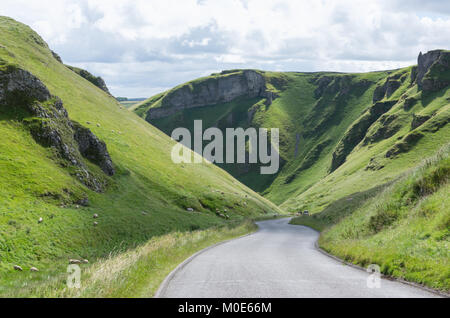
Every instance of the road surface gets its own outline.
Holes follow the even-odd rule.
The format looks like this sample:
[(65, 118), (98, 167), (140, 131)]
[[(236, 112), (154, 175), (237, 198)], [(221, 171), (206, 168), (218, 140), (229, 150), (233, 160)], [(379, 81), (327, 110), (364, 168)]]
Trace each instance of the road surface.
[(381, 279), (381, 288), (369, 288), (367, 282), (370, 274), (360, 270), (343, 264), (321, 253), (314, 246), (320, 234), (306, 227), (288, 225), (289, 218), (258, 223), (260, 230), (255, 234), (217, 246), (200, 254), (176, 271), (172, 277), (162, 287), (158, 296), (168, 298), (334, 298), (338, 297), (351, 298), (366, 298), (405, 297), (420, 298), (437, 296), (421, 289), (397, 282)]

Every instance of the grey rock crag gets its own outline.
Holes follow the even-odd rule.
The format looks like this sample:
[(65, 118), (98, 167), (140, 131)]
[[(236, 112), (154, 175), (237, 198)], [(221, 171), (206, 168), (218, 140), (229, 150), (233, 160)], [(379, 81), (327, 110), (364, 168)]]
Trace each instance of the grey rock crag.
[(0, 71), (0, 109), (6, 113), (10, 113), (22, 120), (28, 127), (35, 140), (44, 146), (54, 149), (57, 156), (69, 165), (76, 167), (75, 176), (87, 186), (93, 190), (99, 192), (103, 191), (105, 184), (95, 173), (91, 172), (83, 160), (89, 160), (100, 167), (104, 173), (110, 176), (114, 175), (114, 169), (113, 164), (104, 142), (100, 141), (90, 130), (75, 122), (70, 120), (62, 101), (57, 96), (52, 96), (46, 86), (37, 78), (27, 71), (11, 66), (5, 71)]
[(51, 52), (53, 56), (59, 63), (63, 64), (62, 58), (56, 53), (57, 52), (52, 51)]
[(76, 73), (96, 86), (108, 94), (111, 95), (109, 90), (103, 78), (95, 76), (89, 72), (85, 70), (68, 65), (66, 65), (69, 69)]
[(437, 91), (450, 85), (450, 81), (448, 75), (450, 72), (450, 51), (439, 50), (435, 50), (424, 54), (420, 53), (418, 60), (418, 65), (413, 76), (420, 89), (426, 92), (430, 92)]
[(395, 75), (387, 78), (383, 85), (379, 86), (376, 88), (374, 93), (373, 100), (374, 103), (378, 102), (382, 100), (386, 97), (386, 98), (390, 98), (400, 87), (402, 83), (406, 78), (401, 76), (403, 75), (401, 74), (397, 74)]
[(244, 70), (246, 71), (232, 73), (224, 72), (217, 76), (213, 77), (194, 83), (187, 84), (168, 92), (161, 100), (161, 107), (157, 108), (153, 108), (148, 111), (146, 119), (149, 121), (162, 118), (167, 117), (185, 109), (197, 108), (229, 102), (241, 97), (255, 98), (256, 97), (267, 98), (267, 102), (271, 103), (277, 96), (266, 89), (266, 79), (261, 73), (251, 70)]
[(87, 128), (77, 123), (73, 123), (74, 137), (79, 146), (79, 150), (82, 156), (95, 163), (98, 164), (105, 174), (112, 176), (116, 173), (115, 172), (112, 161), (107, 149), (106, 144), (102, 141)]

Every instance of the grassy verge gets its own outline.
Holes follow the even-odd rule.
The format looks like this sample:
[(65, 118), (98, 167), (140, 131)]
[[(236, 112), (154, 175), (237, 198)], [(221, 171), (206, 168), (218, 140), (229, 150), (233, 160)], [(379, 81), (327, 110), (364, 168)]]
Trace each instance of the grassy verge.
[(50, 281), (44, 273), (34, 273), (24, 274), (21, 278), (21, 284), (17, 288), (0, 290), (0, 297), (85, 297), (106, 298), (153, 297), (165, 277), (183, 261), (195, 253), (211, 245), (248, 234), (256, 230), (256, 226), (251, 221), (246, 221), (237, 225), (214, 228), (202, 231), (179, 233), (174, 233), (155, 238), (143, 245), (129, 251), (108, 257), (90, 265), (82, 265), (81, 289), (69, 289), (66, 284), (67, 276), (65, 268), (61, 268), (59, 275), (54, 275)]
[(317, 231), (322, 232), (327, 226), (327, 225), (323, 220), (313, 217), (300, 216), (295, 218), (291, 220), (290, 224), (295, 225), (306, 226), (316, 230)]
[[(363, 266), (374, 264), (380, 265), (383, 274), (423, 284), (433, 288), (448, 292), (450, 287), (450, 206), (448, 198), (450, 193), (449, 177), (450, 173), (450, 145), (446, 145), (436, 156), (427, 160), (420, 166), (392, 184), (379, 189), (374, 189), (372, 193), (359, 194), (355, 204), (341, 201), (332, 205), (323, 212), (308, 218), (302, 217), (294, 220), (292, 224), (307, 225), (323, 232), (318, 245), (325, 250), (347, 261)], [(336, 214), (333, 218), (329, 216), (334, 206)]]
[(292, 219), (291, 224), (296, 225), (301, 225), (310, 227), (320, 232), (321, 232), (338, 223), (346, 217), (350, 215), (368, 200), (379, 194), (389, 186), (387, 185), (383, 185), (374, 188), (367, 191), (355, 193), (349, 196), (343, 198), (332, 203), (320, 213), (309, 216), (300, 216)]

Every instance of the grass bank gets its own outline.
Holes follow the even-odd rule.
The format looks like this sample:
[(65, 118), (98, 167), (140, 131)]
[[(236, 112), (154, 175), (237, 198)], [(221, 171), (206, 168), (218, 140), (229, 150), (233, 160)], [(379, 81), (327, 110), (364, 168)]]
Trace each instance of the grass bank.
[(450, 193), (449, 177), (450, 173), (450, 145), (447, 145), (433, 157), (426, 160), (418, 167), (393, 183), (334, 203), (321, 213), (308, 218), (304, 217), (293, 219), (293, 224), (310, 226), (322, 232), (319, 244), (321, 248), (345, 260), (365, 267), (370, 264), (379, 264), (383, 274), (414, 282), (447, 292), (450, 290), (450, 206), (448, 198)]
[(49, 279), (47, 273), (21, 273), (21, 277), (16, 277), (14, 283), (15, 288), (0, 288), (0, 297), (28, 297), (101, 298), (139, 298), (153, 297), (160, 285), (167, 275), (186, 259), (197, 252), (209, 246), (254, 232), (257, 228), (253, 222), (246, 221), (238, 224), (233, 222), (228, 226), (213, 228), (207, 230), (182, 233), (178, 232), (154, 238), (137, 248), (102, 259), (90, 265), (81, 265), (81, 289), (68, 289), (67, 284), (67, 277), (66, 268), (59, 268), (59, 275), (54, 275)]

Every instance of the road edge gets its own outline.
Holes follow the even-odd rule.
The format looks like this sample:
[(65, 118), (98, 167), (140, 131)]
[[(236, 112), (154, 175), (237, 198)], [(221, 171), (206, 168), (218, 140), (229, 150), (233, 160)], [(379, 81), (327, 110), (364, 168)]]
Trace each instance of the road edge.
[[(426, 286), (399, 278), (382, 274), (381, 275), (382, 279), (393, 281), (417, 288), (430, 293), (446, 298), (450, 298), (450, 294)], [(319, 246), (319, 241), (317, 240), (314, 245), (316, 250), (317, 250), (324, 255), (350, 267), (363, 271), (367, 273), (367, 269), (361, 266), (346, 261), (334, 255), (327, 252)], [(309, 228), (317, 232), (321, 235), (321, 233), (314, 229), (307, 226), (301, 225), (302, 226)], [(299, 225), (294, 225), (297, 226)]]
[(179, 271), (180, 271), (190, 263), (197, 257), (206, 252), (212, 249), (217, 247), (228, 243), (234, 241), (253, 235), (259, 232), (260, 228), (258, 226), (258, 229), (251, 233), (238, 237), (221, 242), (217, 243), (197, 252), (184, 261), (175, 268), (164, 280), (159, 287), (153, 298), (164, 298), (163, 295), (167, 290), (170, 283), (175, 277)]

